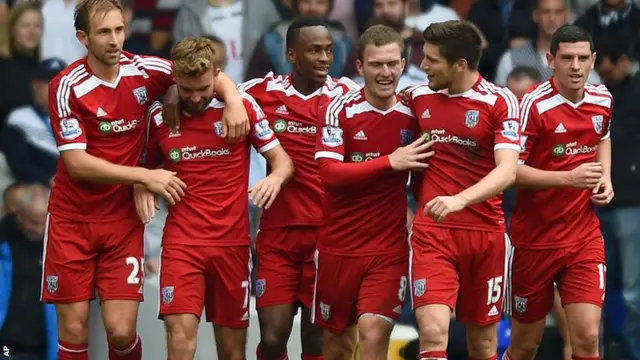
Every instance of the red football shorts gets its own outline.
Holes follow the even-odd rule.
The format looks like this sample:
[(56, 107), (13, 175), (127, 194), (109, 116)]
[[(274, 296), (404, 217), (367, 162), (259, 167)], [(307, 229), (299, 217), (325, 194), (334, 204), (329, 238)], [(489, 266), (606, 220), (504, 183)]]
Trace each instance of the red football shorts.
[(97, 291), (100, 300), (143, 300), (144, 260), (144, 226), (137, 217), (109, 222), (83, 222), (61, 218), (55, 215), (49, 214), (46, 223), (43, 250), (43, 266), (41, 297), (41, 301), (53, 303), (71, 303), (95, 299)]
[(255, 291), (257, 308), (280, 305), (299, 303), (311, 310), (315, 272), (314, 257), (318, 233), (318, 228), (313, 226), (291, 226), (289, 227), (260, 230), (256, 238), (257, 265)]
[(592, 304), (602, 307), (605, 294), (606, 276), (605, 254), (602, 236), (597, 233), (596, 237), (570, 247), (556, 249), (538, 250), (516, 248), (514, 252), (510, 275), (512, 291), (512, 298), (506, 309), (510, 310), (512, 318), (522, 322), (533, 322), (544, 318), (552, 310), (554, 295), (554, 282), (557, 283), (563, 305), (574, 303), (585, 303)]
[(170, 245), (162, 247), (161, 256), (159, 282), (159, 319), (166, 315), (183, 314), (193, 314), (200, 319), (204, 307), (206, 310), (206, 320), (216, 325), (225, 327), (244, 328), (249, 327), (249, 317), (251, 258), (249, 246), (226, 247), (207, 246)]
[(393, 324), (399, 318), (406, 295), (408, 282), (407, 276), (409, 261), (409, 253), (368, 256), (342, 256), (317, 252), (316, 258), (317, 264), (317, 274), (313, 308), (311, 321), (328, 330), (338, 334), (342, 333), (347, 327), (357, 324), (358, 318), (363, 315), (372, 315), (379, 316)]
[(467, 230), (439, 227), (414, 227), (411, 236), (411, 260), (410, 273), (412, 289), (412, 303), (414, 309), (427, 305), (436, 304), (446, 305), (455, 311), (457, 320), (463, 323), (479, 325), (486, 325), (498, 322), (501, 318), (506, 279), (505, 268), (511, 248), (508, 236), (504, 233)]

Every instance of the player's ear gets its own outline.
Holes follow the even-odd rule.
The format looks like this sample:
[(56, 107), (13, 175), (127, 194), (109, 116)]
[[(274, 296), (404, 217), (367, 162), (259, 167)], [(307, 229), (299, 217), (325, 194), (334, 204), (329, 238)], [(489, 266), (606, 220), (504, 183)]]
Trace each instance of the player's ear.
[(76, 37), (86, 48), (88, 45), (88, 35), (83, 31), (78, 30), (77, 32), (76, 30)]
[(359, 75), (364, 77), (363, 69), (363, 65), (362, 61), (358, 59), (357, 61), (356, 59), (356, 67), (359, 74)]

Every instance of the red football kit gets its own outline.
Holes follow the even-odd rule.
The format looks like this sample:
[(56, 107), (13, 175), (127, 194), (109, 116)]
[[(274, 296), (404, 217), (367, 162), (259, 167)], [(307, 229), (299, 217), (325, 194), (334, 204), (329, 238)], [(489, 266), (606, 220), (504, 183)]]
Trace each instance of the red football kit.
[[(131, 186), (100, 184), (71, 178), (62, 159), (58, 159), (56, 178), (51, 191), (45, 236), (42, 299), (48, 302), (74, 302), (95, 299), (96, 288), (101, 300), (121, 299), (142, 300), (144, 244), (143, 239), (144, 226), (136, 216)], [(163, 94), (172, 82), (171, 63), (160, 58), (139, 56), (122, 52), (118, 76), (111, 84), (94, 75), (85, 59), (78, 60), (65, 69), (52, 80), (49, 87), (49, 116), (59, 151), (84, 150), (91, 155), (119, 165), (137, 166), (144, 146), (146, 109), (153, 100)]]
[(313, 93), (305, 95), (296, 90), (290, 75), (285, 76), (269, 73), (264, 78), (252, 79), (239, 87), (252, 96), (264, 111), (271, 127), (277, 135), (282, 146), (292, 159), (295, 169), (293, 177), (282, 190), (270, 208), (263, 211), (256, 243), (258, 261), (256, 276), (256, 304), (258, 308), (299, 302), (307, 308), (311, 308), (312, 303), (315, 268), (313, 259), (316, 246), (318, 230), (322, 217), (322, 201), (324, 194), (317, 163), (314, 159), (319, 110), (321, 106), (348, 91), (360, 87), (348, 78), (336, 79), (328, 76), (323, 86)]
[(260, 108), (250, 96), (244, 95), (243, 101), (251, 124), (251, 130), (245, 141), (230, 143), (221, 137), (224, 103), (214, 99), (202, 113), (182, 116), (179, 131), (171, 131), (163, 122), (161, 104), (155, 103), (149, 110), (150, 123), (149, 140), (143, 161), (147, 167), (154, 168), (162, 164), (164, 169), (176, 172), (178, 177), (188, 186), (184, 196), (176, 205), (170, 207), (164, 228), (160, 273), (160, 300), (159, 317), (174, 314), (192, 314), (200, 318), (204, 306), (206, 310), (207, 320), (221, 326), (236, 327), (247, 327), (249, 322), (250, 273), (251, 269), (249, 224), (247, 195), (250, 159), (249, 146), (253, 145), (260, 154), (277, 147), (279, 143)]
[(501, 317), (505, 278), (505, 265), (511, 245), (506, 235), (501, 195), (451, 214), (443, 222), (436, 222), (431, 216), (422, 214), (424, 207), (432, 199), (439, 196), (453, 196), (476, 184), (495, 168), (494, 152), (501, 149), (520, 151), (519, 112), (517, 99), (509, 90), (501, 88), (479, 77), (472, 88), (460, 94), (450, 95), (446, 90), (434, 91), (425, 85), (410, 89), (411, 100), (410, 105), (419, 122), (422, 133), (435, 143), (432, 149), (436, 153), (430, 160), (431, 166), (424, 173), (411, 238), (411, 271), (413, 309), (430, 304), (444, 304), (455, 310), (457, 319), (462, 322), (482, 325), (498, 322)]
[(324, 213), (317, 246), (316, 261), (317, 268), (312, 321), (333, 332), (340, 333), (349, 326), (356, 324), (362, 314), (376, 314), (393, 322), (399, 317), (406, 294), (409, 259), (406, 223), (406, 187), (409, 171), (397, 172), (392, 169), (388, 156), (399, 147), (410, 144), (420, 135), (418, 125), (410, 109), (399, 101), (386, 112), (375, 108), (365, 99), (364, 90), (353, 90), (335, 99), (323, 109), (319, 121), (316, 158), (320, 163), (321, 176), (325, 186)]
[[(558, 286), (563, 303), (589, 303), (602, 306), (605, 290), (605, 257), (600, 225), (590, 198), (592, 191), (588, 189), (562, 188), (539, 189), (518, 189), (515, 208), (510, 230), (515, 248), (511, 272), (513, 302), (509, 306), (513, 317), (520, 321), (536, 321), (543, 318), (553, 308), (554, 281)], [(612, 110), (612, 97), (603, 84), (598, 86), (586, 84), (584, 98), (578, 103), (572, 103), (561, 95), (553, 84), (552, 79), (537, 86), (524, 96), (521, 105), (523, 151), (520, 158), (520, 162), (540, 170), (553, 171), (569, 171), (584, 163), (596, 161), (596, 152), (601, 141), (608, 139)]]

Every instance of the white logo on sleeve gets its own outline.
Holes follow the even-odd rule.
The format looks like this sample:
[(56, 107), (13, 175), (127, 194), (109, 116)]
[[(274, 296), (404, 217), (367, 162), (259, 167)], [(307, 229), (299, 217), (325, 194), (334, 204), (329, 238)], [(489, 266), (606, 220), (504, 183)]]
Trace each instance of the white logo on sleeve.
[(519, 122), (515, 120), (508, 120), (503, 122), (503, 129), (501, 132), (502, 136), (508, 139), (513, 141), (517, 141), (519, 138)]
[(273, 137), (274, 133), (273, 132), (269, 126), (269, 124), (268, 120), (264, 119), (255, 124), (254, 127), (256, 137), (261, 140), (267, 140)]
[(82, 134), (82, 130), (77, 119), (73, 118), (68, 118), (66, 119), (62, 119), (60, 122), (61, 131), (60, 132), (61, 137), (66, 140), (72, 140), (78, 138)]
[(332, 126), (325, 126), (322, 130), (322, 144), (329, 147), (337, 147), (343, 145), (343, 132), (340, 128)]

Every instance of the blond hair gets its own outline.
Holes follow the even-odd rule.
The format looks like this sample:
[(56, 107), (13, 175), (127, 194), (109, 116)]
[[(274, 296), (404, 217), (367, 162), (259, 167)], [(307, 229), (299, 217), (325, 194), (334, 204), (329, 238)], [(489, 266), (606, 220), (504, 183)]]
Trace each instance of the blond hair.
[(188, 37), (174, 44), (171, 53), (171, 59), (173, 63), (175, 73), (188, 76), (197, 76), (215, 68), (216, 64), (215, 44), (209, 39), (205, 37)]
[[(14, 29), (17, 23), (23, 15), (31, 11), (37, 12), (42, 20), (42, 16), (39, 2), (22, 2), (13, 6), (0, 30), (0, 56), (7, 58), (12, 58), (15, 54), (15, 50), (13, 40), (13, 35)], [(36, 54), (39, 53), (39, 46), (36, 50)]]
[(112, 10), (116, 10), (123, 11), (119, 1), (117, 0), (81, 0), (76, 5), (74, 13), (74, 25), (76, 30), (86, 32), (84, 33), (89, 33), (90, 29), (90, 21), (93, 16), (99, 13), (105, 14)]

